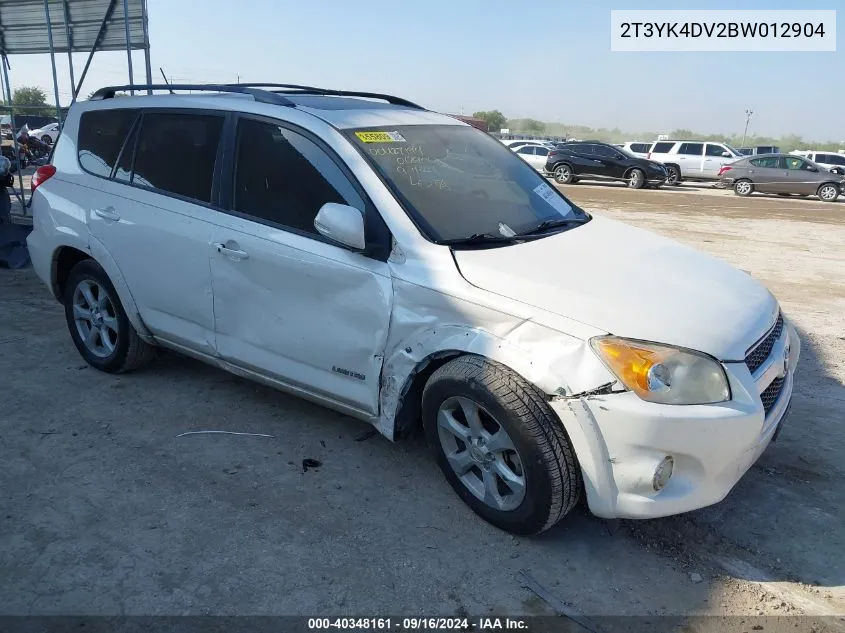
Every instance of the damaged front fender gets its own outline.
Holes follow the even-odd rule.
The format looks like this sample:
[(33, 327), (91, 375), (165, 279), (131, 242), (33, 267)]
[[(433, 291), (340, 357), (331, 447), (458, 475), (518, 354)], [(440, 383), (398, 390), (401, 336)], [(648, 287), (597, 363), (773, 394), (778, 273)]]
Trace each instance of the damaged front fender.
[[(421, 393), (420, 376), (427, 376), (426, 370), (435, 361), (464, 354), (476, 354), (505, 365), (542, 390), (549, 398), (574, 397), (612, 383), (615, 379), (593, 353), (586, 340), (567, 335), (528, 319), (510, 315), (473, 303), (458, 305), (452, 298), (449, 315), (436, 314), (437, 310), (420, 310), (418, 302), (412, 310), (403, 310), (399, 301), (395, 307), (383, 369), (380, 398), (380, 415), (376, 425), (379, 431), (392, 440), (397, 439), (397, 426), (408, 424), (408, 416), (418, 414), (418, 401), (408, 403), (408, 399), (418, 399)], [(463, 322), (454, 323), (459, 314)]]

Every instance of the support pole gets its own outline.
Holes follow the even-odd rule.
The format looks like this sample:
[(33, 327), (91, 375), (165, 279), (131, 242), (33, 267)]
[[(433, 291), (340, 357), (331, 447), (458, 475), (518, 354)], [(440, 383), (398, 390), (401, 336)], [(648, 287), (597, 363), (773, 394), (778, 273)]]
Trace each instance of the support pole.
[(26, 213), (26, 206), (24, 196), (24, 187), (22, 177), (22, 168), (20, 158), (20, 149), (17, 140), (17, 131), (15, 130), (14, 109), (12, 102), (12, 93), (11, 86), (9, 82), (8, 65), (8, 57), (3, 53), (0, 63), (2, 63), (3, 75), (3, 79), (5, 84), (7, 101), (9, 105), (9, 111), (12, 133), (15, 160), (17, 167), (20, 191), (14, 193), (21, 204), (24, 216)]
[[(128, 0), (123, 0), (124, 20), (125, 34), (129, 80), (130, 85), (134, 85), (134, 81), (132, 61), (132, 57), (131, 52), (132, 52), (130, 32), (128, 8)], [(134, 96), (134, 90), (130, 90), (130, 94)]]
[(101, 23), (97, 36), (87, 59), (81, 76), (79, 82), (75, 87), (73, 91), (73, 103), (77, 100), (82, 85), (89, 69), (93, 56), (101, 42), (109, 21), (113, 13), (117, 0), (111, 0)]
[(63, 13), (67, 44), (68, 50), (67, 50), (69, 69), (69, 74), (71, 89), (75, 86), (74, 69), (72, 54), (73, 46), (73, 40), (70, 25), (71, 22), (69, 9), (68, 0), (63, 0)]
[(48, 37), (48, 44), (50, 57), (51, 61), (55, 101), (57, 117), (57, 121), (61, 122), (62, 119), (56, 65), (55, 54), (53, 40), (52, 27), (49, 10), (49, 0), (44, 0), (44, 5), (45, 15)]
[[(143, 0), (142, 5), (142, 19), (144, 42), (145, 47), (144, 51), (145, 59), (146, 83), (149, 85), (153, 83), (152, 76), (149, 35), (148, 14), (147, 1)], [(149, 89), (147, 90), (148, 95), (152, 95), (153, 91)]]

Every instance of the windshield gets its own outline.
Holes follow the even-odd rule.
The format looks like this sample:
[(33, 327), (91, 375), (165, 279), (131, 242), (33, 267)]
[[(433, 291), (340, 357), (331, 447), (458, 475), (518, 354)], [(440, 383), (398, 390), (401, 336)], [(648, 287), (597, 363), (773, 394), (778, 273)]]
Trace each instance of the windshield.
[(731, 151), (734, 155), (738, 156), (742, 156), (744, 154), (740, 150), (736, 149), (729, 145), (725, 144), (724, 145), (725, 147)]
[(421, 231), (432, 241), (441, 242), (485, 235), (506, 237), (531, 231), (544, 221), (565, 219), (583, 220), (589, 217), (550, 185), (536, 170), (493, 137), (468, 126), (438, 125), (416, 125), (349, 130), (348, 137), (360, 149), (399, 198)]

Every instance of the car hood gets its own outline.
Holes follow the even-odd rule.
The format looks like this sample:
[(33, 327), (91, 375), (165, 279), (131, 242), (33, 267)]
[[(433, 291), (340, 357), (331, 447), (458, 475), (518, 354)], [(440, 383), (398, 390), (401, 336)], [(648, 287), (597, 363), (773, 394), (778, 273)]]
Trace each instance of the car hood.
[(501, 248), (455, 251), (454, 256), (461, 273), (468, 282), (482, 289), (591, 326), (614, 335), (675, 345), (708, 353), (722, 360), (743, 360), (746, 351), (774, 322), (778, 308), (776, 300), (766, 288), (747, 274), (719, 260), (652, 233), (604, 218), (595, 217), (587, 224), (549, 237)]

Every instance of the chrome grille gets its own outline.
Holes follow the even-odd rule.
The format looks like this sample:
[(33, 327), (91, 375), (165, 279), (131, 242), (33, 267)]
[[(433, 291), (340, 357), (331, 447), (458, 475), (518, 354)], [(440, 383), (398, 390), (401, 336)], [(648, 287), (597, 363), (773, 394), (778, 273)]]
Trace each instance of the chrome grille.
[(761, 366), (769, 356), (775, 343), (779, 338), (782, 332), (784, 324), (783, 318), (780, 312), (775, 325), (765, 337), (748, 351), (745, 358), (745, 363), (752, 374)]
[(785, 377), (781, 377), (775, 379), (760, 395), (766, 416), (767, 416), (780, 395), (782, 391), (785, 381)]

